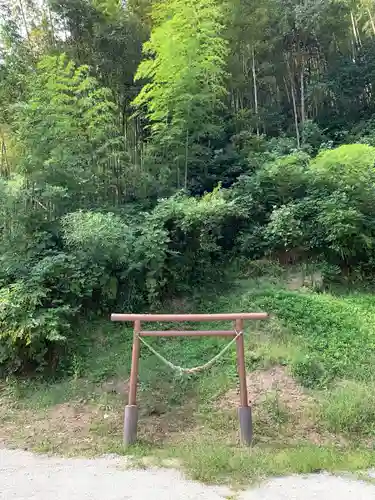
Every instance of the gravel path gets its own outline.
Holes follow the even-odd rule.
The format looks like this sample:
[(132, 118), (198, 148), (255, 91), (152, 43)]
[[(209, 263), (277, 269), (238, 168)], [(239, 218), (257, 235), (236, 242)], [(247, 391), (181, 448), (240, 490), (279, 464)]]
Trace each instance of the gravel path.
[(126, 469), (126, 461), (121, 458), (111, 457), (92, 460), (80, 459), (66, 459), (34, 455), (29, 452), (0, 449), (0, 500), (145, 500), (149, 499), (166, 500), (222, 500), (226, 498), (235, 498), (239, 500), (332, 500), (332, 498), (343, 500), (375, 500), (375, 486), (358, 481), (330, 476), (325, 474), (309, 476), (305, 478), (296, 476), (271, 480), (263, 486), (243, 492), (235, 496), (227, 488), (207, 486), (187, 480), (177, 471), (161, 469), (138, 470)]
[(283, 478), (273, 479), (266, 484), (254, 490), (245, 492), (239, 496), (239, 500), (375, 500), (375, 486), (366, 483), (362, 481), (357, 481), (346, 478), (338, 477), (325, 474), (316, 474), (304, 477), (298, 476), (292, 476)]

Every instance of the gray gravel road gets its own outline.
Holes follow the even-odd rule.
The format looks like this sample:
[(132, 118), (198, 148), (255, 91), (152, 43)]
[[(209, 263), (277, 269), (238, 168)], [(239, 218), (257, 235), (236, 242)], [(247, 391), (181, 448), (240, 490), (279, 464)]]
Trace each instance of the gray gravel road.
[(177, 471), (161, 469), (137, 470), (127, 469), (124, 459), (111, 457), (92, 460), (80, 459), (66, 459), (34, 455), (29, 452), (0, 449), (0, 500), (152, 500), (222, 500), (229, 497), (241, 500), (330, 500), (334, 499), (347, 500), (375, 500), (375, 486), (358, 481), (326, 475), (314, 475), (306, 477), (293, 477), (274, 479), (260, 487), (232, 496), (233, 492), (226, 488), (206, 486), (187, 480)]

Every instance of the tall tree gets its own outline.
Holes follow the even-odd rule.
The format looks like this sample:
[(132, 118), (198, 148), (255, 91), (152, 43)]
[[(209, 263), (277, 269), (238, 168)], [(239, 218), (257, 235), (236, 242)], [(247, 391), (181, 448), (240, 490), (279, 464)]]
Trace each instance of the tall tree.
[[(87, 65), (78, 67), (64, 56), (45, 56), (38, 65), (36, 73), (30, 81), (29, 99), (18, 109), (16, 126), (20, 158), (18, 170), (36, 193), (53, 193), (56, 198), (50, 207), (40, 199), (38, 204), (45, 205), (48, 215), (54, 218), (67, 208), (93, 206), (110, 198), (113, 191), (121, 193), (120, 177), (125, 166), (121, 137), (117, 128), (116, 107), (111, 98), (111, 91), (100, 86), (94, 77), (90, 77)], [(39, 198), (35, 195), (34, 201)]]
[(228, 51), (227, 44), (222, 35), (224, 15), (221, 3), (217, 0), (167, 0), (155, 6), (153, 11), (154, 25), (150, 40), (144, 44), (145, 59), (141, 62), (136, 75), (136, 80), (145, 82), (134, 102), (140, 113), (144, 112), (151, 125), (152, 141), (157, 142), (163, 149), (163, 157), (173, 156), (177, 171), (177, 184), (180, 184), (179, 173), (182, 160), (184, 167), (184, 186), (188, 187), (189, 169), (194, 143), (207, 140), (218, 133), (220, 129), (219, 112), (223, 110), (223, 100), (227, 92), (225, 85), (226, 77), (226, 58)]

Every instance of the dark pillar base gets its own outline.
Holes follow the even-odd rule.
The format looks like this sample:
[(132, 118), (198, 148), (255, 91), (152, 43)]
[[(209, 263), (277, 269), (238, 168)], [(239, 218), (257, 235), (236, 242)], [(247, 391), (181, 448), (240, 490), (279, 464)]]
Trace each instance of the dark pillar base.
[(240, 438), (241, 444), (246, 446), (250, 446), (252, 441), (252, 414), (251, 407), (239, 407), (238, 410), (239, 419), (240, 427)]
[(138, 414), (138, 410), (137, 406), (132, 406), (128, 405), (125, 407), (124, 420), (124, 443), (126, 446), (131, 445), (135, 443), (137, 439), (137, 430)]

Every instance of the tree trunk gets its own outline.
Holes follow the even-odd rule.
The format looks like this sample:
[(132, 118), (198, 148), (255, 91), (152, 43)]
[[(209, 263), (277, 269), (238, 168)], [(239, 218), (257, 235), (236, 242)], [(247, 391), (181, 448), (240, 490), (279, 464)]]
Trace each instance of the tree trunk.
[(353, 56), (355, 59), (356, 53), (356, 49), (360, 46), (360, 42), (358, 36), (357, 29), (354, 16), (352, 10), (350, 14), (351, 15), (351, 19), (353, 36), (353, 47), (355, 47), (355, 52), (354, 50)]
[(253, 47), (252, 50), (252, 74), (253, 78), (254, 94), (254, 102), (256, 118), (257, 123), (256, 128), (257, 135), (259, 138), (259, 117), (258, 98), (257, 77), (256, 77), (255, 56), (255, 51)]
[(5, 178), (9, 177), (10, 173), (10, 168), (8, 160), (7, 151), (6, 145), (4, 137), (2, 137), (1, 144), (1, 155), (0, 172), (1, 176), (5, 177)]
[(47, 3), (47, 9), (49, 20), (51, 31), (51, 45), (54, 46), (56, 45), (55, 30), (53, 22), (53, 18), (51, 10), (49, 5)]
[(357, 20), (354, 18), (355, 29), (356, 29), (358, 43), (361, 48), (362, 46), (362, 42)]
[(291, 80), (291, 91), (293, 107), (294, 116), (295, 126), (296, 133), (297, 147), (300, 148), (300, 136), (298, 119), (297, 110), (295, 90), (294, 84)]
[(185, 168), (184, 185), (185, 189), (187, 189), (188, 173), (188, 150), (189, 136), (188, 127), (186, 130), (185, 153)]
[(301, 96), (301, 122), (302, 126), (303, 126), (306, 120), (305, 111), (305, 89), (304, 76), (305, 64), (304, 59), (302, 56), (301, 69), (301, 75), (300, 82), (301, 90), (300, 88)]
[(291, 97), (293, 106), (293, 110), (295, 126), (296, 135), (297, 147), (300, 148), (300, 135), (298, 117), (297, 109), (296, 96), (295, 84), (293, 78), (293, 76), (290, 69), (290, 65), (287, 56), (286, 57), (286, 63), (288, 71), (290, 83), (291, 93)]
[(291, 101), (290, 93), (289, 91), (289, 87), (285, 78), (286, 77), (283, 77), (285, 88), (286, 93), (288, 102), (289, 104)]
[(372, 29), (374, 36), (375, 34), (375, 24), (374, 19), (370, 10), (370, 8), (367, 8), (367, 11), (369, 16), (370, 22)]
[(24, 10), (22, 0), (19, 0), (19, 4), (21, 15), (23, 20), (24, 26), (29, 44), (30, 44), (31, 40), (30, 39), (30, 35), (26, 19), (25, 11)]

